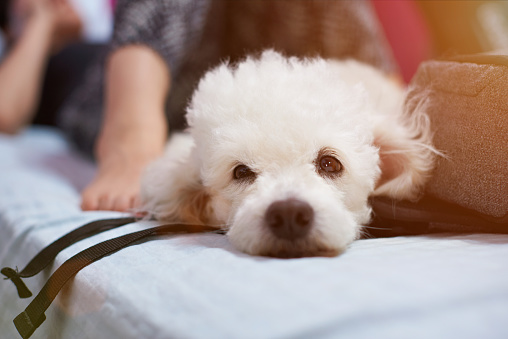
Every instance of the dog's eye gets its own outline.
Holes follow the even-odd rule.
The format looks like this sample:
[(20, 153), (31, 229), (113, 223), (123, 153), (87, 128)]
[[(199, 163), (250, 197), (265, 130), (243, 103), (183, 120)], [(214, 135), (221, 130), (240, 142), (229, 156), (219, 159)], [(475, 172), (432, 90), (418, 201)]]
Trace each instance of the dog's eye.
[(324, 156), (319, 159), (319, 164), (318, 162), (319, 168), (317, 169), (323, 173), (329, 175), (334, 175), (339, 174), (342, 170), (342, 165), (340, 161), (335, 158), (331, 156)]
[(238, 165), (234, 170), (233, 175), (235, 180), (251, 180), (255, 179), (256, 175), (256, 173), (251, 170), (248, 166), (244, 165)]

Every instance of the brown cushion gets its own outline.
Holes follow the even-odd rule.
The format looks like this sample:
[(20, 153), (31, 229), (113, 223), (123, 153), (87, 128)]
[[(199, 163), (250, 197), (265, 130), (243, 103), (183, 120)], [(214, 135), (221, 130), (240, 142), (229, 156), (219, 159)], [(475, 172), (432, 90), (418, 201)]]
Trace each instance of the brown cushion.
[(422, 64), (410, 85), (406, 103), (408, 109), (425, 109), (429, 115), (434, 135), (434, 144), (436, 148), (446, 154), (447, 158), (439, 158), (431, 179), (426, 188), (426, 194), (493, 217), (500, 218), (508, 215), (508, 56), (475, 55), (475, 56), (458, 57), (453, 60), (432, 60)]

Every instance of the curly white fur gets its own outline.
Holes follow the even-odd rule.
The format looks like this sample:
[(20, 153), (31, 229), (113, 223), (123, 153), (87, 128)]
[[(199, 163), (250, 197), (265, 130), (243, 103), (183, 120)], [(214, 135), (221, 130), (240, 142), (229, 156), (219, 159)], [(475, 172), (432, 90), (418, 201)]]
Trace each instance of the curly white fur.
[[(358, 236), (361, 226), (369, 222), (372, 213), (367, 199), (372, 195), (384, 195), (399, 199), (415, 199), (432, 168), (433, 156), (427, 117), (424, 113), (411, 114), (403, 113), (404, 91), (375, 68), (352, 60), (342, 61), (288, 58), (274, 51), (266, 51), (258, 58), (250, 57), (236, 65), (222, 64), (205, 75), (194, 94), (187, 112), (189, 134), (175, 136), (169, 142), (167, 154), (151, 166), (144, 177), (142, 195), (145, 210), (159, 220), (208, 223), (227, 228), (230, 241), (239, 249), (250, 254), (280, 256), (337, 255)], [(315, 214), (311, 231), (303, 238), (292, 241), (275, 237), (265, 225), (264, 215), (271, 202), (294, 198), (309, 203)], [(343, 172), (336, 178), (323, 177), (316, 168), (316, 158), (323, 149), (331, 150), (343, 164)], [(256, 173), (256, 179), (248, 183), (235, 181), (232, 173), (237, 164), (244, 164)]]

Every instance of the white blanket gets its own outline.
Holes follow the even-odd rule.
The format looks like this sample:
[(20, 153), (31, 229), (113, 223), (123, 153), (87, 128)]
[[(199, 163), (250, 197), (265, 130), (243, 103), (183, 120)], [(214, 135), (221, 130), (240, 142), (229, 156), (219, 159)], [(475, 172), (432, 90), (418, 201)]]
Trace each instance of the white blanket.
[[(189, 235), (164, 238), (135, 245), (105, 258), (85, 268), (70, 281), (46, 313), (47, 319), (35, 333), (32, 338), (345, 338), (508, 338), (508, 236), (487, 234), (465, 235), (443, 235), (360, 240), (355, 242), (344, 254), (334, 258), (277, 259), (248, 256), (233, 249), (223, 235)], [(122, 215), (114, 212), (81, 212), (79, 208), (79, 191), (93, 175), (94, 166), (75, 155), (62, 136), (53, 130), (34, 128), (17, 137), (0, 136), (0, 265), (21, 268), (41, 249), (67, 232), (92, 220)], [(35, 295), (54, 270), (72, 255), (102, 240), (155, 225), (151, 222), (139, 222), (86, 239), (63, 251), (52, 266), (34, 278), (24, 279)], [(12, 321), (32, 299), (19, 299), (13, 283), (0, 279), (0, 338), (19, 338)]]

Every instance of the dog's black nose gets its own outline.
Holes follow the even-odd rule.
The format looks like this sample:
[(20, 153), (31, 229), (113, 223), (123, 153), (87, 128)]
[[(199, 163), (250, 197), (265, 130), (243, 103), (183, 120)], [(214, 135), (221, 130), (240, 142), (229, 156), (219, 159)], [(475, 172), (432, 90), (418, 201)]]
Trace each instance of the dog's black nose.
[(314, 217), (314, 212), (311, 206), (307, 203), (303, 201), (295, 199), (288, 199), (274, 202), (269, 206), (265, 214), (265, 221), (267, 225), (278, 238), (293, 240), (303, 237), (308, 233), (312, 225)]

